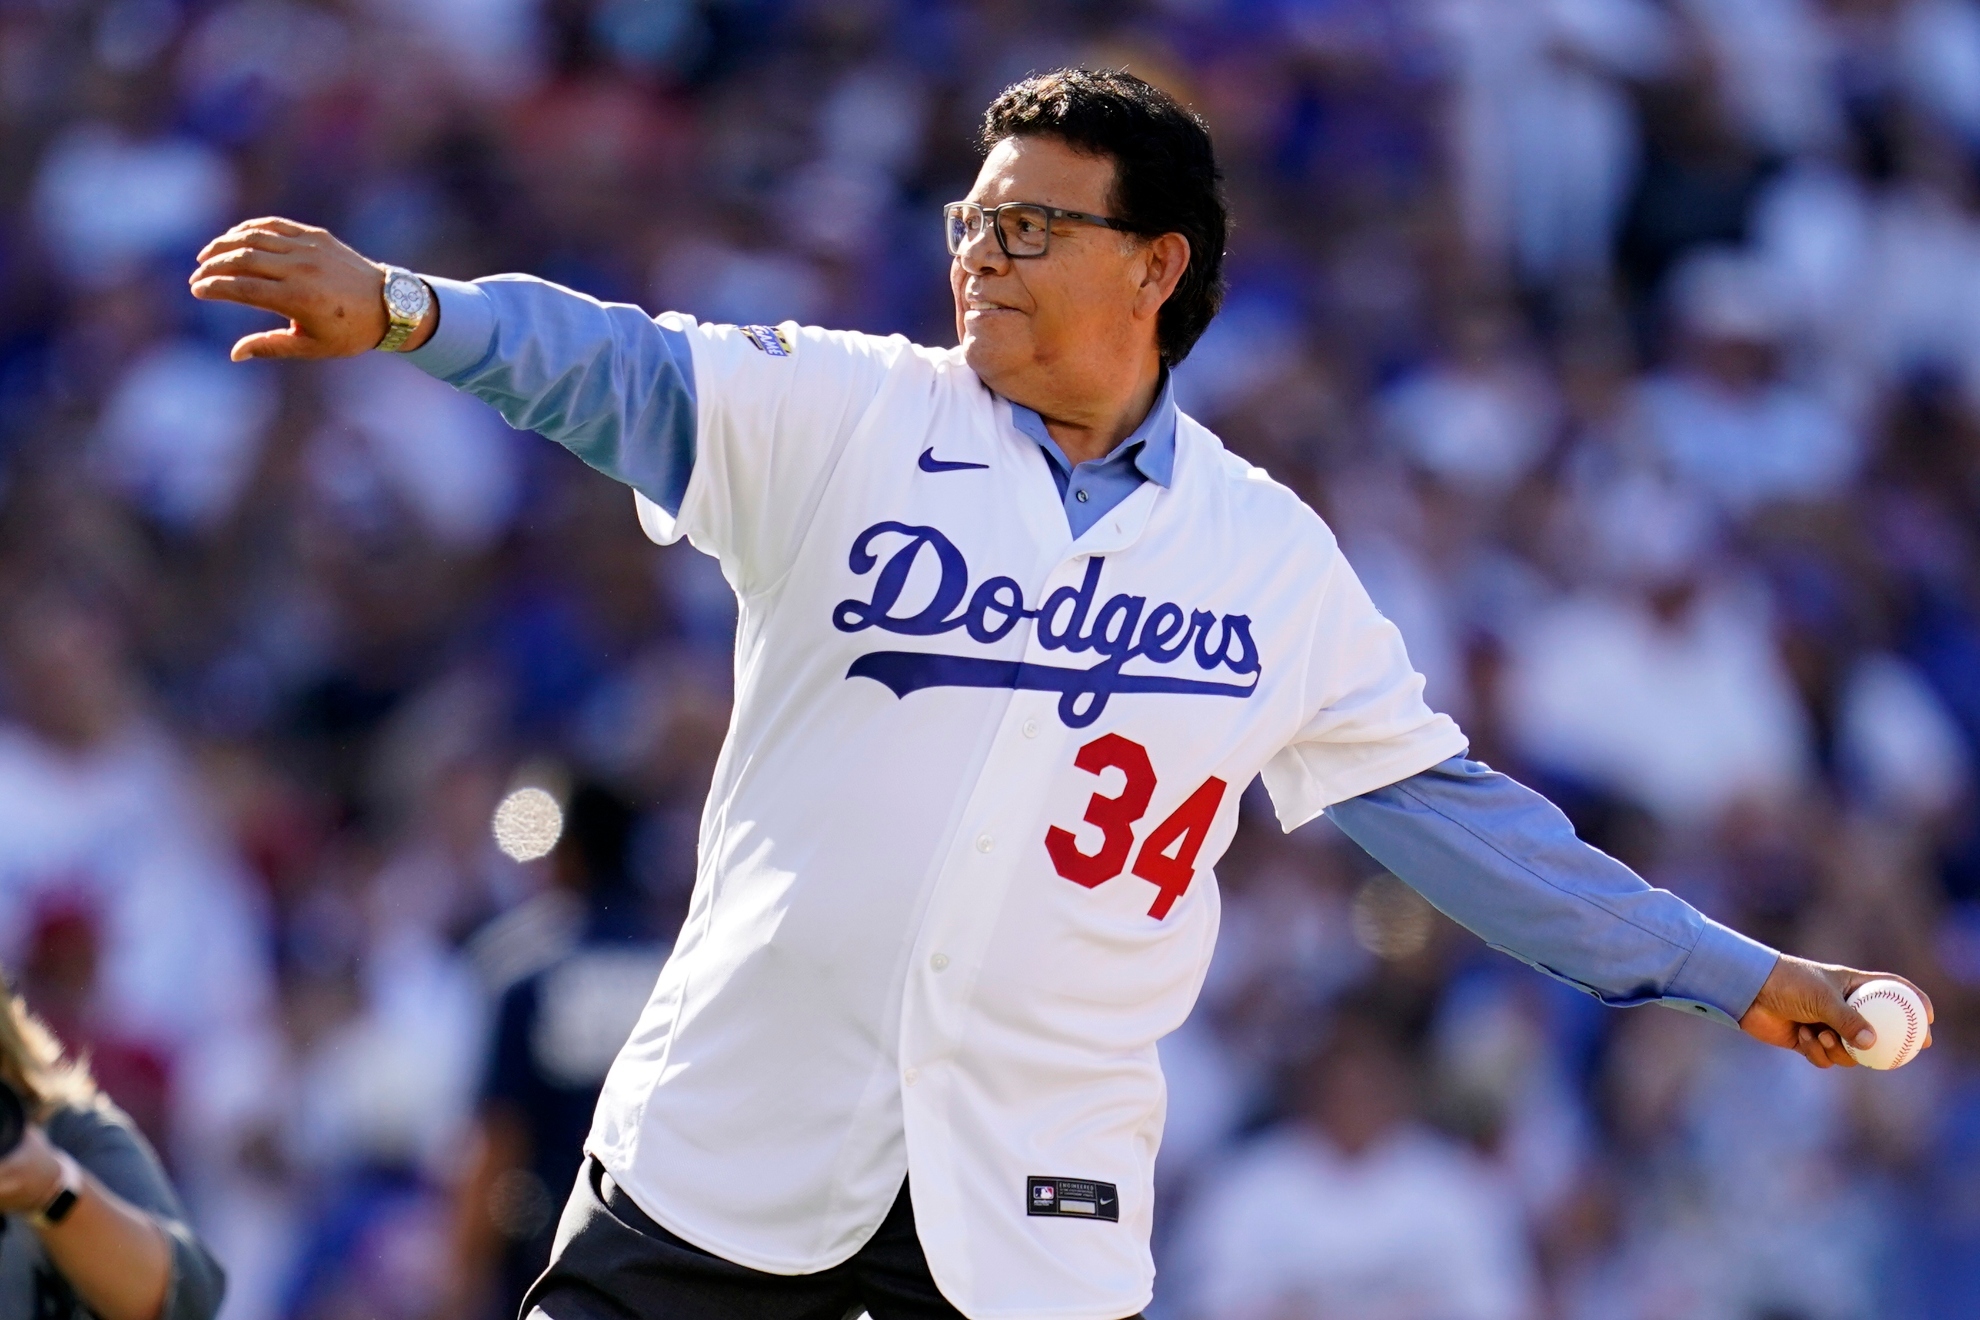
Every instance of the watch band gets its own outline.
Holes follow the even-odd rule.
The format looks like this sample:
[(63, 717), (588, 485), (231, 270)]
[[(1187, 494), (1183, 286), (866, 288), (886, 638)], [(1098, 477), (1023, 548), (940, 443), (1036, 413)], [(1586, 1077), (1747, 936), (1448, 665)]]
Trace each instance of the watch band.
[[(386, 266), (381, 287), (381, 296), (388, 319), (388, 329), (376, 347), (381, 351), (398, 352), (417, 328), (431, 306), (433, 295), (424, 281), (413, 272), (402, 267)], [(410, 286), (417, 290), (416, 304), (402, 306), (393, 299), (392, 290), (395, 283)]]
[(59, 1225), (72, 1211), (84, 1188), (83, 1174), (80, 1166), (67, 1152), (56, 1150), (55, 1156), (60, 1172), (59, 1189), (42, 1208), (30, 1217), (34, 1227), (45, 1229)]

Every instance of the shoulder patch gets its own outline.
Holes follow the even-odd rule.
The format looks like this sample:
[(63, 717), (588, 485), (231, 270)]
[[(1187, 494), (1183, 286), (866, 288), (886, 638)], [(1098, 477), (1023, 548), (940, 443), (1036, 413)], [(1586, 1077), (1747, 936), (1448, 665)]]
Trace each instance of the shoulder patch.
[(752, 325), (739, 327), (741, 333), (760, 351), (774, 357), (788, 357), (794, 355), (794, 344), (781, 327)]

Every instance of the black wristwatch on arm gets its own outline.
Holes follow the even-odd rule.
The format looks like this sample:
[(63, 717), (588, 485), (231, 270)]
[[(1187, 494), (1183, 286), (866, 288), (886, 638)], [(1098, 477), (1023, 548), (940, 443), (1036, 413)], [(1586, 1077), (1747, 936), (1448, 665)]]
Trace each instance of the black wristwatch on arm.
[(82, 1169), (66, 1151), (56, 1150), (55, 1155), (60, 1171), (60, 1180), (58, 1189), (45, 1205), (31, 1216), (31, 1223), (38, 1229), (50, 1228), (60, 1224), (72, 1212), (84, 1186)]

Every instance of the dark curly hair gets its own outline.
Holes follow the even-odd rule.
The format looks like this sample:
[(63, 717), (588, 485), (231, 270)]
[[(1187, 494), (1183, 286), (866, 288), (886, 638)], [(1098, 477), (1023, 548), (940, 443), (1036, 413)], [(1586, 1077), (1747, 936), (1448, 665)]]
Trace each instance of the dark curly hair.
[(1124, 71), (1069, 68), (1032, 76), (1005, 89), (987, 108), (978, 144), (984, 155), (1007, 137), (1053, 136), (1080, 153), (1111, 158), (1116, 168), (1110, 207), (1114, 216), (1141, 234), (1179, 233), (1190, 242), (1189, 264), (1158, 317), (1158, 346), (1164, 364), (1173, 367), (1185, 358), (1220, 308), (1225, 290), (1222, 268), (1229, 217), (1209, 133), (1202, 120), (1163, 91)]

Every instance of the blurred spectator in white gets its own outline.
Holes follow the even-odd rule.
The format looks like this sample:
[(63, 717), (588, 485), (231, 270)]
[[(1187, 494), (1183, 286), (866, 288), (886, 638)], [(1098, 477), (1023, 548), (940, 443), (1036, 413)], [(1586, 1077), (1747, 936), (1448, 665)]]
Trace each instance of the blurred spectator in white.
[(484, 674), (464, 671), (447, 674), (408, 698), (378, 735), (367, 785), (380, 819), (392, 821), (391, 838), (375, 883), (381, 919), (443, 945), (459, 945), (494, 914), (510, 908), (541, 889), (540, 877), (501, 851), (489, 826), (510, 771), (494, 754), (510, 695), (501, 684)]
[[(1678, 1314), (1694, 1320), (1743, 1320), (1752, 1316), (1788, 1315), (1817, 1320), (1879, 1320), (1886, 1315), (1876, 1268), (1886, 1242), (1876, 1222), (1876, 1202), (1839, 1159), (1850, 1137), (1844, 1106), (1847, 1080), (1842, 1074), (1777, 1068), (1765, 1052), (1732, 1032), (1691, 1032), (1676, 1014), (1640, 1009), (1626, 1016), (1610, 1052), (1606, 1088), (1622, 1161), (1613, 1181), (1621, 1232), (1609, 1252), (1571, 1271), (1565, 1298), (1570, 1320), (1657, 1320)], [(1762, 1110), (1793, 1121), (1756, 1120)]]
[(1899, 71), (1912, 98), (1960, 136), (1971, 147), (1980, 144), (1980, 8), (1970, 0), (1909, 0), (1898, 7), (1896, 41)]
[(1509, 637), (1505, 716), (1512, 735), (1530, 762), (1619, 795), (1680, 827), (1708, 827), (1729, 804), (1742, 800), (1780, 801), (1804, 783), (1812, 762), (1806, 717), (1775, 649), (1766, 594), (1751, 582), (1713, 572), (1710, 516), (1693, 501), (1645, 476), (1619, 482), (1586, 510), (1588, 558), (1614, 585), (1590, 585), (1540, 609)]
[(1680, 0), (1680, 6), (1703, 33), (1719, 93), (1754, 145), (1768, 152), (1786, 156), (1833, 149), (1842, 141), (1845, 125), (1833, 67), (1841, 51), (1821, 0)]
[(234, 175), (225, 158), (201, 141), (167, 135), (140, 138), (104, 123), (84, 123), (71, 128), (47, 149), (35, 180), (32, 204), (42, 241), (49, 246), (69, 280), (94, 289), (123, 280), (150, 259), (166, 255), (183, 260), (227, 221), (234, 194)]
[(1755, 206), (1755, 253), (1787, 302), (1784, 310), (1823, 354), (1819, 364), (1830, 398), (1861, 399), (1927, 372), (1962, 381), (1970, 397), (1980, 397), (1980, 226), (1971, 164), (1953, 138), (1908, 116), (1891, 116), (1895, 139), (1879, 149), (1895, 157), (1880, 164), (1889, 177), (1868, 179), (1865, 161), (1853, 172), (1820, 161), (1800, 165), (1773, 183)]
[(1450, 53), (1455, 83), (1450, 130), (1467, 231), (1476, 250), (1528, 283), (1549, 284), (1565, 278), (1598, 279), (1605, 268), (1616, 223), (1635, 172), (1638, 126), (1625, 82), (1656, 77), (1668, 68), (1676, 53), (1672, 26), (1660, 6), (1647, 0), (1433, 0), (1429, 11)]
[(1592, 1151), (1594, 1132), (1539, 999), (1547, 990), (1528, 979), (1495, 967), (1453, 981), (1439, 1005), (1430, 1036), (1430, 1062), (1444, 1125), (1470, 1138), (1517, 1196), (1536, 1235), (1561, 1210), (1579, 1182)]
[(1530, 347), (1522, 342), (1510, 308), (1494, 298), (1469, 298), (1452, 316), (1444, 352), (1393, 386), (1377, 404), (1383, 429), (1392, 444), (1413, 463), (1465, 496), (1487, 501), (1504, 497), (1540, 461), (1553, 441), (1562, 415), (1557, 389)]
[(0, 956), (23, 970), (23, 988), (76, 1048), (90, 1052), (101, 1084), (185, 1170), (186, 1199), (219, 1255), (230, 1259), (229, 1316), (264, 1317), (286, 1245), (280, 1208), (241, 1175), (244, 1145), (279, 1073), (273, 1053), (273, 999), (265, 907), (219, 828), (179, 747), (148, 710), (122, 650), (121, 634), (101, 603), (50, 585), (9, 603), (4, 631), (7, 721), (0, 729)]
[(715, 241), (691, 238), (668, 251), (655, 271), (653, 290), (657, 305), (692, 307), (701, 318), (739, 323), (776, 324), (789, 319), (809, 323), (823, 310), (828, 292), (813, 265), (799, 257), (776, 250), (743, 250)]
[(185, 42), (177, 65), (182, 92), (195, 116), (227, 140), (246, 136), (260, 127), (263, 119), (297, 100), (326, 93), (350, 70), (353, 40), (348, 26), (331, 7), (280, 0), (234, 0), (205, 11)]
[[(415, 5), (388, 0), (367, 0), (369, 26), (379, 38), (370, 57), (385, 60), (398, 76), (435, 76), (458, 82), (477, 97), (496, 102), (519, 99), (534, 90), (547, 72), (545, 17), (530, 0), (429, 0)], [(688, 8), (686, 0), (654, 0), (656, 15), (675, 15)], [(402, 42), (389, 39), (406, 33), (414, 36), (421, 59), (409, 59)]]
[(440, 1180), (451, 1173), (459, 1156), (487, 1008), (470, 964), (412, 930), (385, 921), (364, 954), (359, 983), (363, 1001), (359, 1013), (323, 1039), (301, 1065), (296, 1134), (298, 1154), (309, 1164), (322, 1171), (371, 1167), (418, 1169)]
[(1284, 836), (1255, 795), (1246, 799), (1242, 827), (1219, 869), (1221, 913), (1219, 940), (1197, 1009), (1179, 1029), (1159, 1043), (1170, 1094), (1157, 1175), (1163, 1194), (1184, 1195), (1197, 1171), (1218, 1169), (1217, 1161), (1238, 1125), (1267, 1098), (1288, 1045), (1310, 1034), (1310, 1021), (1321, 1005), (1365, 974), (1374, 961), (1353, 937), (1349, 904), (1354, 878), (1348, 868), (1346, 840), (1324, 819)]
[(1301, 1071), (1294, 1115), (1284, 1126), (1256, 1139), (1205, 1183), (1177, 1243), (1188, 1274), (1188, 1315), (1203, 1320), (1514, 1320), (1538, 1314), (1534, 1275), (1517, 1200), (1473, 1155), (1415, 1122), (1413, 1062), (1394, 1025), (1380, 1016), (1343, 1006), (1324, 1046)]
[(1945, 704), (1913, 666), (1888, 652), (1869, 652), (1852, 664), (1844, 681), (1837, 733), (1838, 768), (1845, 784), (1871, 811), (1896, 819), (1919, 822), (1940, 820), (1967, 803), (1975, 784), (1972, 753)]
[(99, 421), (98, 456), (113, 483), (160, 524), (175, 530), (209, 530), (229, 517), (256, 465), (267, 430), (280, 403), (270, 375), (229, 363), (207, 345), (178, 341), (158, 345), (132, 365), (117, 383)]
[(1866, 295), (1883, 296), (1866, 260), (1872, 244), (1874, 200), (1861, 172), (1828, 158), (1810, 157), (1798, 161), (1775, 177), (1756, 199), (1752, 220), (1752, 253), (1769, 286), (1779, 294), (1783, 318), (1791, 318), (1800, 335), (1819, 356), (1819, 367), (1827, 382), (1859, 395), (1866, 387), (1862, 377), (1871, 364), (1863, 360), (1870, 332), (1865, 323)]
[[(179, 747), (148, 715), (122, 651), (118, 627), (101, 608), (54, 586), (9, 603), (5, 631), (7, 723), (0, 727), (0, 958), (21, 966), (38, 915), (74, 911), (93, 923), (101, 951), (90, 1011), (123, 1035), (147, 1041), (168, 1060), (214, 1037), (255, 1028), (271, 1006), (262, 904), (221, 836)], [(84, 1024), (62, 1024), (65, 1035), (80, 1047), (91, 1038)]]
[(316, 440), (311, 453), (312, 472), (328, 499), (345, 507), (361, 527), (387, 518), (384, 505), (396, 505), (411, 511), (430, 534), (454, 548), (479, 549), (497, 539), (512, 518), (523, 492), (515, 434), (491, 411), (422, 373), (403, 371), (378, 356), (325, 364), (326, 393), (335, 421)]
[(1365, 463), (1337, 475), (1331, 485), (1335, 530), (1356, 564), (1357, 572), (1376, 605), (1401, 631), (1415, 668), (1426, 678), (1425, 700), (1435, 709), (1462, 720), (1472, 713), (1463, 664), (1462, 631), (1466, 622), (1455, 597), (1462, 578), (1479, 548), (1476, 538), (1486, 505), (1482, 501), (1452, 500), (1463, 508), (1463, 516), (1446, 522), (1432, 496), (1436, 493), (1399, 462)]
[(1628, 423), (1683, 482), (1690, 483), (1736, 517), (1771, 502), (1819, 500), (1840, 494), (1860, 462), (1859, 441), (1844, 417), (1829, 402), (1785, 378), (1783, 359), (1788, 310), (1783, 295), (1759, 259), (1735, 251), (1710, 248), (1687, 257), (1670, 276), (1667, 298), (1680, 343), (1675, 365), (1642, 383)]

